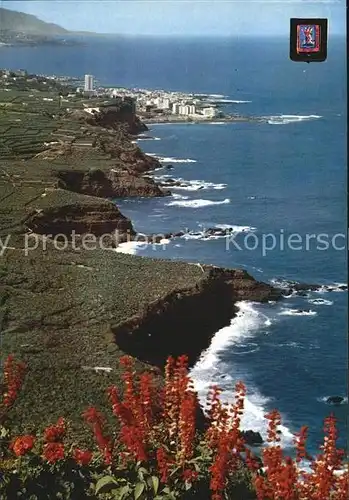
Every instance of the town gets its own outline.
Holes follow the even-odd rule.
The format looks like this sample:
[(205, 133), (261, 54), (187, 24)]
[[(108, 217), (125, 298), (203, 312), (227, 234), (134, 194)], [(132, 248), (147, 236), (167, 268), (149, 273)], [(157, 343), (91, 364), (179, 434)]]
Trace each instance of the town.
[[(71, 111), (82, 106), (88, 112), (93, 113), (99, 110), (100, 105), (111, 106), (126, 100), (133, 106), (134, 111), (145, 124), (162, 123), (200, 123), (250, 121), (264, 121), (260, 118), (225, 113), (223, 105), (236, 102), (228, 99), (224, 95), (212, 94), (198, 94), (175, 91), (117, 87), (103, 86), (93, 75), (87, 74), (82, 78), (53, 75), (33, 75), (22, 69), (14, 70), (0, 69), (0, 87), (3, 92), (12, 92), (7, 96), (6, 102), (16, 97), (15, 92), (30, 89), (35, 92), (44, 91), (48, 93), (44, 100), (52, 102), (52, 109)], [(57, 95), (54, 91), (58, 84), (62, 90)]]
[(197, 120), (211, 120), (215, 118), (225, 118), (224, 113), (218, 109), (219, 99), (217, 98), (225, 96), (210, 96), (162, 90), (151, 90), (135, 88), (133, 89), (128, 89), (120, 87), (115, 88), (94, 86), (94, 75), (85, 75), (84, 83), (83, 87), (78, 87), (77, 92), (82, 93), (86, 96), (97, 97), (107, 96), (111, 98), (130, 98), (134, 100), (137, 114), (148, 121), (154, 119), (159, 120), (174, 121), (190, 119)]

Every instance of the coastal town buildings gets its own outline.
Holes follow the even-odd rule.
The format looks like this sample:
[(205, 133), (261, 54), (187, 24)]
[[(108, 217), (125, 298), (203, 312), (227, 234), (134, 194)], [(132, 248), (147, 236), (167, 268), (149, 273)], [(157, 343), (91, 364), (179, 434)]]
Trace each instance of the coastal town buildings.
[(92, 92), (93, 90), (93, 75), (86, 74), (85, 76), (84, 85), (84, 91), (87, 92)]
[(94, 77), (91, 75), (85, 75), (84, 87), (83, 94), (92, 96), (96, 95), (101, 97), (107, 96), (113, 100), (118, 98), (125, 99), (131, 99), (135, 104), (136, 111), (139, 115), (146, 114), (148, 117), (153, 114), (157, 117), (167, 118), (171, 120), (180, 121), (184, 121), (193, 119), (198, 120), (210, 120), (222, 114), (210, 96), (171, 91), (134, 88), (129, 89), (120, 87), (114, 88), (105, 88), (99, 87), (93, 90)]
[(178, 103), (174, 103), (172, 106), (172, 114), (179, 114), (179, 112), (180, 104)]
[(189, 115), (189, 106), (185, 105), (180, 105), (179, 108), (179, 114), (182, 115)]
[(212, 117), (216, 116), (217, 112), (216, 108), (213, 107), (203, 108), (203, 115), (207, 117)]

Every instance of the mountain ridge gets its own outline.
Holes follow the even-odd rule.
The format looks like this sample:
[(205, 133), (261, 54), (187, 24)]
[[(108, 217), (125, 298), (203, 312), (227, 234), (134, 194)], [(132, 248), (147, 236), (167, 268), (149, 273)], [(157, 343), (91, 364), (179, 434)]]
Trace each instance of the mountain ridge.
[(33, 15), (0, 7), (0, 32), (4, 31), (21, 32), (32, 35), (65, 35), (71, 33), (70, 31), (54, 23), (48, 23), (39, 19), (38, 17)]

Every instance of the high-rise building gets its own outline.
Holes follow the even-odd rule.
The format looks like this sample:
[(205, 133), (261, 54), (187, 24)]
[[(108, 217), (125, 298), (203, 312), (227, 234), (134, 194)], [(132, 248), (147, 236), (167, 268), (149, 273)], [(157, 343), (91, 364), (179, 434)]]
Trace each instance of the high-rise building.
[(184, 115), (188, 115), (190, 114), (190, 110), (188, 105), (181, 105), (179, 108), (179, 114)]
[(93, 90), (93, 75), (90, 75), (86, 74), (85, 76), (85, 80), (84, 91), (87, 92), (92, 92)]
[(179, 105), (179, 103), (176, 103), (172, 104), (172, 113), (175, 114), (179, 114), (180, 103)]

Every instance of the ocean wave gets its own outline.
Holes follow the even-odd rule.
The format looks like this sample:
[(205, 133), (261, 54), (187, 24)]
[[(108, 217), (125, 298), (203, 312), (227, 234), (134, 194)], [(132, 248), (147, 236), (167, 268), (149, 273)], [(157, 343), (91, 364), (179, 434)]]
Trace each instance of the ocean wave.
[(233, 232), (253, 232), (257, 230), (257, 228), (250, 226), (233, 225), (227, 224), (216, 224), (215, 227), (225, 230), (230, 230)]
[[(202, 229), (194, 231), (186, 231), (181, 237), (187, 240), (199, 240), (206, 241), (219, 239), (228, 237), (232, 234), (236, 234), (248, 231), (248, 229), (252, 231), (256, 229), (248, 226), (230, 225), (221, 224), (223, 225), (216, 225), (213, 227), (205, 229), (201, 225)], [(260, 272), (264, 272), (261, 269)]]
[(207, 181), (201, 180), (186, 180), (182, 178), (175, 178), (168, 174), (158, 176), (150, 175), (156, 182), (160, 182), (165, 184), (169, 189), (174, 190), (196, 191), (201, 190), (207, 190), (211, 189), (216, 190), (221, 190), (226, 188), (228, 184), (219, 183), (215, 183)]
[[(233, 386), (235, 382), (242, 377), (238, 374), (236, 379), (233, 374), (234, 366), (233, 362), (229, 367), (221, 361), (220, 354), (228, 351), (239, 355), (250, 353), (258, 349), (258, 345), (254, 340), (255, 334), (266, 324), (267, 316), (255, 309), (255, 304), (251, 302), (237, 302), (239, 310), (235, 318), (233, 318), (229, 326), (223, 328), (217, 332), (212, 339), (210, 347), (202, 353), (201, 357), (190, 372), (196, 390), (204, 409), (208, 390), (213, 384), (222, 387), (221, 401), (234, 402)], [(265, 440), (267, 436), (267, 422), (264, 416), (267, 411), (266, 407), (269, 400), (249, 384), (247, 388), (249, 392), (245, 400), (245, 409), (241, 421), (241, 428), (245, 430), (253, 430), (261, 433)], [(285, 426), (281, 426), (281, 444), (288, 447), (292, 444), (294, 437), (290, 430)]]
[(149, 156), (151, 156), (155, 158), (161, 162), (166, 163), (195, 163), (198, 161), (193, 159), (188, 158), (184, 159), (171, 157), (164, 157), (154, 153), (145, 153)]
[(253, 101), (247, 100), (240, 100), (224, 99), (220, 99), (216, 98), (218, 99), (213, 99), (212, 102), (219, 103), (224, 103), (241, 104), (250, 103)]
[(211, 189), (216, 190), (221, 190), (226, 188), (227, 184), (214, 183), (210, 182), (203, 181), (197, 180), (193, 180), (191, 181), (183, 181), (187, 183), (185, 184), (187, 185), (177, 186), (171, 186), (170, 185), (171, 189), (184, 190), (190, 191), (205, 190)]
[(269, 280), (271, 284), (279, 288), (287, 290), (290, 288), (292, 282), (285, 279), (279, 278), (273, 278)]
[(141, 141), (159, 141), (162, 139), (158, 137), (140, 137), (138, 138), (137, 138), (136, 142)]
[(299, 349), (303, 349), (303, 347), (300, 343), (292, 341), (288, 341), (290, 342), (280, 343), (279, 344), (278, 342), (277, 347), (289, 347)]
[(276, 116), (264, 117), (267, 119), (267, 123), (269, 124), (276, 125), (281, 125), (306, 121), (318, 119), (322, 118), (322, 116), (316, 115), (274, 115)]
[(281, 312), (277, 313), (280, 315), (293, 316), (315, 316), (317, 315), (317, 311), (307, 310), (293, 309), (285, 308)]
[(230, 97), (225, 95), (219, 94), (211, 94), (199, 93), (195, 93), (194, 96), (201, 97), (209, 97), (221, 99), (219, 98), (225, 98)]
[(185, 200), (188, 199), (190, 198), (187, 196), (186, 196), (176, 193), (172, 193), (172, 198), (180, 200), (179, 199)]
[(116, 247), (115, 252), (120, 253), (135, 255), (137, 252), (139, 250), (145, 246), (145, 243), (130, 241), (132, 242), (126, 242), (119, 244), (117, 248)]
[(248, 342), (250, 343), (244, 343), (238, 344), (232, 347), (229, 351), (233, 354), (237, 355), (241, 355), (250, 354), (258, 351), (260, 348), (257, 343), (252, 342)]
[(168, 203), (167, 202), (167, 206), (177, 206), (187, 208), (200, 208), (208, 206), (217, 205), (228, 204), (230, 203), (230, 199), (226, 198), (226, 199), (220, 201), (216, 201), (201, 199), (191, 200), (179, 201), (175, 201)]
[(140, 241), (132, 241), (121, 243), (115, 248), (115, 252), (124, 254), (135, 255), (141, 251), (147, 248), (151, 245), (155, 248), (169, 244), (170, 240), (166, 239), (162, 239), (160, 242), (156, 243), (149, 241), (150, 242)]
[(325, 305), (329, 306), (333, 305), (333, 301), (328, 300), (324, 299), (318, 299), (314, 298), (316, 299), (309, 299), (308, 302), (314, 305)]
[(335, 283), (331, 285), (322, 285), (318, 290), (314, 291), (321, 294), (329, 292), (342, 292), (347, 291), (348, 286), (347, 283)]
[[(313, 290), (310, 284), (308, 290), (305, 284), (302, 290), (294, 290), (290, 293), (283, 297), (289, 298), (294, 296), (299, 295), (299, 292), (305, 293), (306, 292), (310, 292), (305, 296), (309, 296), (309, 293), (318, 293), (322, 294), (328, 292), (342, 292), (347, 291), (347, 283), (341, 283), (337, 282), (332, 284), (319, 284), (317, 289)], [(274, 278), (269, 280), (271, 284), (283, 290), (288, 291), (294, 287), (300, 284), (300, 282), (279, 278)]]

